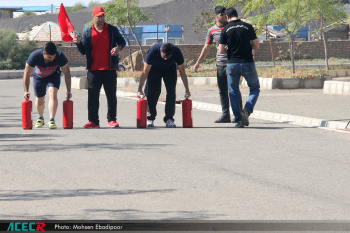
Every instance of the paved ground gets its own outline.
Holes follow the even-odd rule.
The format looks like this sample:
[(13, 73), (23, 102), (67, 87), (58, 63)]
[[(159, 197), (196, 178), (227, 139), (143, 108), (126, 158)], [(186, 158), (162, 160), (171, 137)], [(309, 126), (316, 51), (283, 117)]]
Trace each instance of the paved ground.
[[(295, 115), (314, 118), (337, 121), (350, 121), (350, 110), (349, 106), (350, 100), (349, 96), (333, 95), (324, 95), (322, 89), (307, 89), (279, 90), (275, 89), (273, 90), (261, 90), (260, 96), (256, 105), (255, 109), (258, 110), (278, 113)], [(209, 86), (191, 86), (190, 90), (192, 94), (192, 100), (197, 101), (216, 104), (220, 104), (218, 89), (216, 85)], [(249, 88), (241, 88), (242, 96), (244, 101), (246, 100), (249, 94)], [(182, 98), (184, 91), (183, 85), (178, 85), (177, 90), (178, 98)], [(137, 91), (137, 87), (129, 88), (119, 88), (119, 90), (133, 92)], [(166, 95), (163, 92), (163, 97)]]
[[(101, 95), (100, 115), (102, 128), (89, 130), (81, 128), (87, 120), (87, 92), (83, 90), (73, 90), (74, 110), (74, 130), (64, 130), (60, 127), (56, 130), (43, 129), (21, 130), (22, 80), (1, 80), (0, 133), (0, 219), (108, 219), (131, 220), (149, 219), (180, 220), (350, 220), (350, 199), (348, 193), (350, 189), (349, 150), (350, 134), (256, 119), (252, 119), (250, 127), (236, 130), (232, 124), (216, 124), (212, 123), (220, 114), (213, 112), (193, 110), (195, 129), (166, 129), (162, 120), (164, 105), (158, 104), (159, 116), (153, 129), (136, 129), (136, 100), (124, 98), (118, 98), (118, 118), (121, 128), (111, 129), (105, 126), (106, 103), (105, 96)], [(322, 96), (319, 90), (277, 91), (263, 92), (256, 109), (283, 112), (307, 113), (311, 116), (340, 120), (349, 118), (349, 108), (341, 103), (342, 97)], [(218, 103), (216, 87), (191, 87), (194, 100)], [(62, 108), (60, 103), (56, 123), (61, 126)], [(177, 108), (176, 123), (181, 126), (181, 108)], [(59, 98), (62, 103), (64, 90), (63, 86)], [(287, 101), (284, 105), (277, 104), (283, 99)], [(179, 86), (178, 95), (183, 92)], [(340, 103), (331, 103), (336, 99)]]

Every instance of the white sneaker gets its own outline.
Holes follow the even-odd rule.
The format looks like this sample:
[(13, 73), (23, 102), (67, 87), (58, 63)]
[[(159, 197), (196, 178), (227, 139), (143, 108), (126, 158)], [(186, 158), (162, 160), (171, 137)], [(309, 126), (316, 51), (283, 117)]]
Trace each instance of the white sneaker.
[(175, 125), (173, 120), (169, 119), (168, 119), (166, 123), (166, 127), (169, 128), (176, 128), (176, 125)]
[(153, 122), (155, 121), (151, 120), (147, 120), (147, 127), (154, 127), (154, 123)]

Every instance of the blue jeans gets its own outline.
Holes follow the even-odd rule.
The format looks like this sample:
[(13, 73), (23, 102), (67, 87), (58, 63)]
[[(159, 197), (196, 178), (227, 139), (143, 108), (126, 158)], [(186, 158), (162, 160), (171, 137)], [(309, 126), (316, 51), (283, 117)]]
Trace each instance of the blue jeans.
[(245, 107), (250, 113), (252, 113), (255, 105), (259, 96), (260, 90), (260, 86), (257, 73), (253, 62), (247, 63), (227, 63), (228, 88), (231, 105), (232, 110), (235, 117), (236, 122), (241, 120), (241, 111), (240, 98), (241, 94), (240, 92), (239, 85), (240, 77), (243, 76), (247, 82), (250, 90), (249, 96), (246, 102)]

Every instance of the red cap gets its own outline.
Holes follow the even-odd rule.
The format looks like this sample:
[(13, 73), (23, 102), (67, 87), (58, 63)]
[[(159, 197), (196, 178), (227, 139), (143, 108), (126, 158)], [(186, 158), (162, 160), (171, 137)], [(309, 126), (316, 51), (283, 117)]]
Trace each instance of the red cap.
[(95, 7), (92, 12), (92, 16), (100, 16), (104, 14), (105, 14), (105, 12), (103, 8), (101, 7)]

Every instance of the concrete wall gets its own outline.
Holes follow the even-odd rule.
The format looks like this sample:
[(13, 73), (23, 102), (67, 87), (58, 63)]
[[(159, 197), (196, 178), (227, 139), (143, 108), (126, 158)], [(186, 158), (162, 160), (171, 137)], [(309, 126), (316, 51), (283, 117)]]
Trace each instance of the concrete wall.
[[(296, 58), (324, 59), (324, 49), (322, 41), (317, 41), (315, 42), (296, 42), (295, 45)], [(331, 57), (342, 58), (350, 58), (350, 40), (343, 41), (328, 41), (328, 54), (329, 58)], [(85, 57), (81, 55), (75, 45), (70, 47), (58, 47), (67, 57), (69, 61), (72, 66), (85, 66), (86, 62)], [(176, 45), (180, 48), (184, 55), (185, 59), (192, 60), (192, 59), (196, 61), (204, 45)], [(255, 52), (255, 61), (271, 61), (271, 50), (269, 41), (264, 42), (260, 43), (260, 49)], [(289, 50), (289, 42), (272, 42), (272, 50), (274, 54), (274, 58), (279, 57), (289, 57), (288, 48)], [(128, 56), (128, 47), (126, 47), (121, 51), (120, 56), (121, 60)], [(211, 48), (210, 52), (207, 58), (214, 58), (216, 55), (216, 48)], [(138, 50), (137, 46), (132, 46), (132, 53)], [(150, 46), (143, 46), (144, 50), (147, 52)]]

